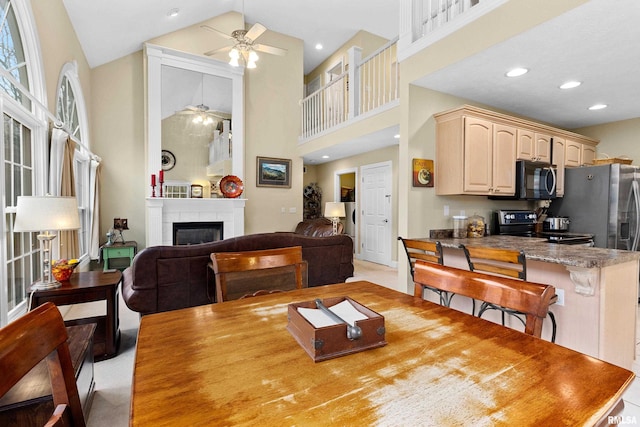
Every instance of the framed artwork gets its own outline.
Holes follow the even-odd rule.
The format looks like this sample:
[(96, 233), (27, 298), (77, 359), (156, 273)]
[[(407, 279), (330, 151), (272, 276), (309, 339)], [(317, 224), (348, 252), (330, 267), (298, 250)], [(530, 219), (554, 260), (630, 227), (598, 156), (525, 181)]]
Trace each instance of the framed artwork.
[(413, 187), (434, 187), (434, 165), (433, 160), (425, 159), (413, 159), (412, 169), (413, 183)]
[(257, 157), (257, 178), (256, 187), (272, 187), (291, 188), (291, 159), (285, 159), (261, 157)]

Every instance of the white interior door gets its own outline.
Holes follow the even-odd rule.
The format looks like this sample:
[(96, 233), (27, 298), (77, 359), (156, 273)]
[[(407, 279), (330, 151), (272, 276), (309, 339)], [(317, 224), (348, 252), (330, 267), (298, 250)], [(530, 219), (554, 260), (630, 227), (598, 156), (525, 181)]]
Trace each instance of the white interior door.
[(362, 190), (361, 194), (362, 212), (362, 238), (361, 243), (363, 260), (386, 265), (391, 265), (391, 204), (392, 200), (391, 188), (392, 184), (391, 167), (391, 162), (385, 162), (362, 167)]

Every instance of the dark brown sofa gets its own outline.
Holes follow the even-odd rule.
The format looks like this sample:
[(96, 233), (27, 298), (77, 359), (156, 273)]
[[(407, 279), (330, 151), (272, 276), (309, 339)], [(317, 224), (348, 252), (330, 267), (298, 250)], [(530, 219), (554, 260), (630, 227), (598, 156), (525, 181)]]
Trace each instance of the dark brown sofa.
[(228, 252), (258, 250), (295, 246), (302, 246), (303, 258), (308, 264), (308, 286), (316, 286), (343, 282), (349, 277), (353, 277), (353, 242), (349, 236), (341, 235), (326, 237), (313, 237), (291, 232), (276, 232), (247, 235), (205, 244), (181, 246), (157, 246), (145, 248), (137, 254), (131, 266), (123, 272), (122, 295), (127, 306), (132, 310), (144, 314), (166, 311), (211, 303), (208, 293), (208, 280), (213, 280), (207, 269), (211, 252)]

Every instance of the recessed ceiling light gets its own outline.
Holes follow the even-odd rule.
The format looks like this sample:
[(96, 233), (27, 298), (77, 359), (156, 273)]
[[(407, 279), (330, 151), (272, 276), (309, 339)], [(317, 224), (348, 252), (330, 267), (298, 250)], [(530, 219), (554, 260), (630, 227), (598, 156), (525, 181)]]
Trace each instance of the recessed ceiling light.
[(516, 77), (521, 76), (527, 73), (529, 70), (525, 68), (514, 68), (506, 73), (505, 75), (508, 77)]
[(399, 139), (400, 138), (400, 134), (398, 134), (394, 135), (395, 140), (396, 139)]
[(577, 87), (581, 85), (581, 82), (577, 81), (568, 81), (558, 87), (561, 89), (569, 89)]
[(607, 108), (607, 104), (596, 104), (588, 108), (590, 110), (598, 110), (602, 109)]
[(167, 16), (171, 17), (175, 17), (178, 16), (179, 12), (179, 10), (178, 8), (174, 8), (170, 10), (169, 10), (167, 14)]
[(317, 50), (321, 50), (323, 49), (323, 45), (321, 43), (317, 43), (315, 46), (316, 51)]
[(331, 157), (327, 155), (323, 155), (322, 157), (323, 159), (327, 159)]

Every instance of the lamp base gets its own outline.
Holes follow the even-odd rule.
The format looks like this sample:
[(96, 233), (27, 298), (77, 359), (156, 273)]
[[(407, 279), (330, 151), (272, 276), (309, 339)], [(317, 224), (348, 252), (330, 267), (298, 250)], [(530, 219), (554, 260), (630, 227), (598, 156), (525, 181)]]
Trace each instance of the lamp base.
[(59, 282), (57, 281), (49, 282), (39, 281), (34, 283), (31, 287), (32, 290), (45, 290), (57, 288), (63, 285)]

